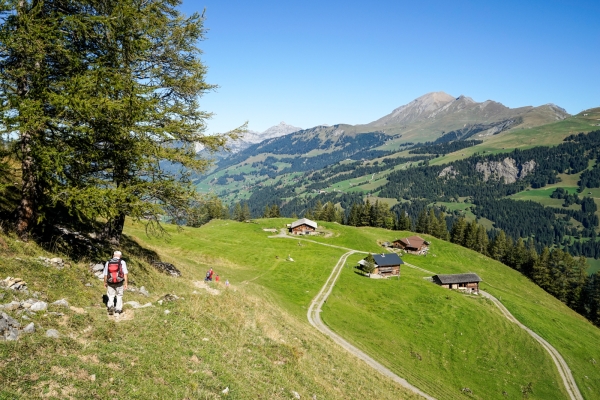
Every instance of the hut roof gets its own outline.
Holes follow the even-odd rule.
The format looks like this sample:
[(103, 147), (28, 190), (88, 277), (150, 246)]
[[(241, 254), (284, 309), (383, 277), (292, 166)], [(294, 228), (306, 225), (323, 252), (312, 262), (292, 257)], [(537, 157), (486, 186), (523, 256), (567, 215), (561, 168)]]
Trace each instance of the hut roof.
[(385, 254), (381, 253), (383, 254), (374, 254), (373, 257), (375, 261), (375, 264), (380, 267), (393, 266), (404, 264), (404, 263), (398, 255), (399, 254), (393, 253)]
[(306, 224), (307, 225), (312, 227), (316, 229), (317, 227), (317, 223), (313, 221), (306, 218), (303, 218), (296, 221), (295, 221), (291, 224), (291, 228), (294, 228), (298, 226)]
[(434, 280), (436, 278), (443, 284), (455, 284), (464, 283), (481, 282), (482, 280), (477, 274), (473, 273), (465, 273), (461, 274), (437, 275), (434, 276)]
[(410, 236), (410, 237), (399, 239), (394, 242), (400, 242), (406, 246), (417, 248), (421, 247), (423, 244), (427, 245), (431, 244), (419, 236)]

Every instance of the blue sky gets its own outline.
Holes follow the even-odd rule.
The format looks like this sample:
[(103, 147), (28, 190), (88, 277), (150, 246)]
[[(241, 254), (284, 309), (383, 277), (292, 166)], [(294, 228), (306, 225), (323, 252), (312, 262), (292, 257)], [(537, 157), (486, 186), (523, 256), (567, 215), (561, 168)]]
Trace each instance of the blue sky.
[(207, 81), (219, 85), (219, 90), (206, 94), (201, 100), (201, 109), (215, 113), (209, 124), (208, 133), (227, 131), (249, 120), (249, 129), (262, 131), (281, 121), (304, 128), (322, 124), (351, 123), (368, 123), (423, 94), (434, 91), (444, 91), (454, 96), (467, 95), (477, 101), (496, 100), (510, 107), (555, 103), (573, 114), (600, 104), (600, 1), (376, 1), (372, 2), (344, 1), (277, 1), (183, 0), (182, 11), (189, 13), (206, 9), (207, 40), (200, 43), (208, 69)]

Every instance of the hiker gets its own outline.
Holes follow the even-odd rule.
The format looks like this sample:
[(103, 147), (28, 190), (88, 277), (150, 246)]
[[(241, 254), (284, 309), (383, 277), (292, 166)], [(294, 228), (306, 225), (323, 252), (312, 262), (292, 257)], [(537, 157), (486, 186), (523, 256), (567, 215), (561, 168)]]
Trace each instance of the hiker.
[[(115, 251), (112, 258), (106, 262), (103, 273), (104, 277), (104, 285), (107, 290), (108, 301), (107, 306), (109, 315), (118, 314), (122, 313), (123, 301), (123, 292), (127, 289), (128, 283), (128, 272), (126, 262), (121, 259), (122, 253), (119, 251)], [(117, 297), (116, 308), (114, 305), (114, 301), (115, 296)]]
[(230, 285), (228, 280), (226, 280), (225, 285), (228, 289), (229, 286)]
[(212, 281), (213, 277), (213, 270), (214, 269), (210, 268), (209, 273), (209, 281)]
[(220, 279), (219, 275), (217, 274), (215, 278), (215, 282), (218, 283), (219, 283)]

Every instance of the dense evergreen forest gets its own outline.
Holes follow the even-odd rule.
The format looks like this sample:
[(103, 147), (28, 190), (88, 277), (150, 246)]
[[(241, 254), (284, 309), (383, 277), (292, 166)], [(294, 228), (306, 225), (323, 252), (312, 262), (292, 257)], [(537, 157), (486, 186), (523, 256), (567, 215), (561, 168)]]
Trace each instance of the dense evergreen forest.
[(477, 145), (483, 143), (483, 140), (462, 140), (460, 141), (446, 142), (438, 144), (432, 144), (432, 142), (427, 142), (421, 145), (415, 145), (414, 148), (409, 151), (409, 154), (430, 154), (443, 155), (454, 152), (459, 150)]

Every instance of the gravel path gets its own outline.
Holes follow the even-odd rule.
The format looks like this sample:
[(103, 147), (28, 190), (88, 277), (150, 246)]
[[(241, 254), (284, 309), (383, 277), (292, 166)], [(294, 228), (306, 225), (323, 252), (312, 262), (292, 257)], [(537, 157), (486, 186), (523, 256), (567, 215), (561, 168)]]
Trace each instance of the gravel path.
[(341, 257), (331, 273), (325, 284), (311, 303), (307, 315), (308, 319), (312, 326), (331, 338), (335, 342), (352, 354), (361, 359), (374, 369), (396, 382), (407, 389), (429, 400), (436, 400), (409, 383), (375, 360), (348, 342), (325, 325), (320, 318), (321, 308), (332, 291), (335, 284), (349, 255), (356, 253), (364, 253), (353, 250), (350, 250)]
[(544, 347), (544, 348), (551, 356), (555, 364), (562, 379), (571, 400), (584, 400), (573, 377), (570, 369), (564, 359), (556, 349), (544, 339), (517, 320), (503, 304), (494, 296), (484, 291), (480, 291), (480, 294), (484, 297), (489, 299), (500, 309), (507, 319), (516, 324), (523, 329)]
[[(306, 241), (330, 247), (342, 249), (349, 251), (341, 257), (321, 290), (311, 303), (307, 315), (308, 319), (311, 325), (332, 339), (349, 352), (364, 361), (373, 368), (408, 389), (430, 400), (434, 398), (426, 394), (403, 379), (348, 342), (330, 329), (323, 323), (320, 317), (321, 308), (332, 291), (336, 281), (340, 274), (347, 259), (352, 254), (357, 253), (368, 254), (365, 252), (297, 237), (293, 237), (286, 234), (286, 230), (282, 229), (278, 235), (269, 237), (274, 238), (286, 238)], [(537, 341), (541, 344), (544, 349), (550, 354), (556, 366), (571, 400), (584, 400), (574, 379), (571, 371), (564, 359), (553, 346), (540, 336), (517, 320), (499, 300), (487, 292), (480, 290), (482, 296), (491, 300), (511, 322), (515, 323), (523, 329)], [(405, 265), (429, 274), (435, 275), (435, 273), (411, 264), (405, 263)]]

